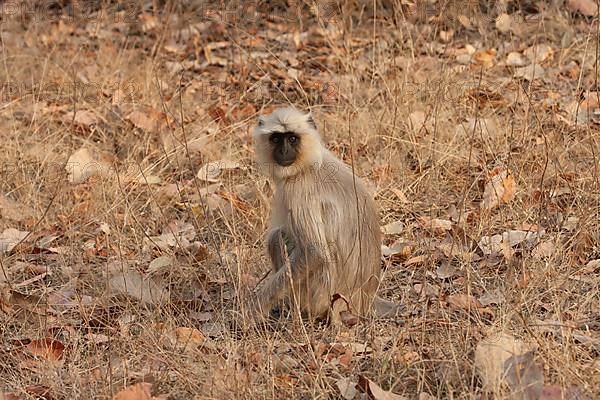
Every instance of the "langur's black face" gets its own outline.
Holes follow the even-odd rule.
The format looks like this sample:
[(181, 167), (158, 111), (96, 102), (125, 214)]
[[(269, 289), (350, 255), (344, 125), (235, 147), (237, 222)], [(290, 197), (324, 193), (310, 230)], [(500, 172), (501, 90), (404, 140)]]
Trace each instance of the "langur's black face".
[(269, 141), (272, 145), (273, 157), (277, 164), (284, 167), (292, 165), (295, 161), (298, 155), (300, 142), (300, 138), (297, 134), (290, 132), (279, 133), (278, 131), (269, 135)]

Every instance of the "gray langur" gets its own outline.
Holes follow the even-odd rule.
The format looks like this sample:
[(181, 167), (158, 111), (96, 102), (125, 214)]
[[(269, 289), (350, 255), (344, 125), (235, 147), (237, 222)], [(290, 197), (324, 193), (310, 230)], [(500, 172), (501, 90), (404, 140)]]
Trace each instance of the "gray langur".
[(280, 300), (292, 301), (309, 318), (328, 317), (333, 294), (343, 295), (353, 313), (367, 317), (373, 310), (377, 316), (391, 316), (396, 314), (398, 306), (376, 296), (381, 276), (381, 237), (378, 213), (375, 204), (363, 183), (346, 164), (325, 148), (312, 117), (293, 108), (283, 108), (261, 117), (253, 135), (258, 167), (273, 181), (275, 191), (271, 212), (270, 228), (267, 235), (267, 247), (272, 266), (271, 273), (258, 289), (253, 302), (253, 313), (265, 315)]

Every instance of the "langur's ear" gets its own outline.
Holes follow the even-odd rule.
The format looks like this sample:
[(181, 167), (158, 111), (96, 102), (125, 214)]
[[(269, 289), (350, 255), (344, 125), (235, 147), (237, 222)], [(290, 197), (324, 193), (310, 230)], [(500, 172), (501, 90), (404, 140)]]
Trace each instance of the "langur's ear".
[(265, 122), (265, 116), (262, 115), (258, 117), (258, 126), (260, 127), (264, 126)]
[(317, 130), (317, 127), (315, 122), (311, 113), (309, 113), (307, 117), (307, 122), (313, 129)]

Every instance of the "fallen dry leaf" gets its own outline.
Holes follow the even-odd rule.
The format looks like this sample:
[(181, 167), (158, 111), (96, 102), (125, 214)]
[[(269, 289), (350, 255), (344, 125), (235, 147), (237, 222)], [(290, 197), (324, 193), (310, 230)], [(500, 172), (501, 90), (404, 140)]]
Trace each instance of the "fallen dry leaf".
[(533, 231), (511, 230), (491, 236), (483, 236), (477, 244), (485, 255), (504, 251), (507, 247), (512, 248), (524, 242), (529, 245), (533, 245), (543, 237), (545, 233), (543, 229), (538, 232)]
[(0, 400), (22, 400), (34, 398), (37, 400), (54, 400), (55, 398), (50, 388), (46, 386), (42, 385), (31, 385), (24, 387), (24, 392), (29, 396), (23, 397), (14, 393), (0, 392)]
[(490, 172), (490, 179), (486, 185), (484, 190), (483, 199), (481, 205), (481, 209), (490, 210), (503, 203), (507, 203), (512, 200), (516, 192), (516, 183), (514, 177), (509, 169), (504, 169), (496, 168)]
[(538, 400), (592, 400), (592, 398), (584, 394), (582, 389), (576, 386), (571, 386), (567, 388), (563, 388), (558, 385), (548, 385), (543, 387), (539, 396)]
[(150, 133), (159, 131), (167, 125), (167, 118), (166, 114), (148, 106), (137, 109), (128, 114), (125, 118), (128, 120), (136, 127)]
[(116, 394), (113, 398), (113, 400), (152, 400), (156, 398), (151, 395), (152, 383), (142, 382), (130, 386), (122, 390)]
[(47, 299), (48, 305), (52, 307), (53, 310), (61, 312), (78, 307), (92, 305), (94, 301), (91, 296), (87, 295), (78, 294), (76, 290), (68, 285), (49, 294)]
[(596, 259), (588, 262), (585, 267), (581, 273), (588, 274), (586, 273), (590, 273), (590, 274), (595, 272), (595, 270), (600, 269), (600, 259)]
[(0, 254), (7, 253), (13, 250), (15, 246), (25, 239), (30, 233), (26, 231), (21, 231), (17, 229), (13, 228), (6, 228), (0, 235)]
[(199, 170), (197, 174), (197, 178), (208, 182), (217, 182), (220, 180), (216, 178), (218, 178), (221, 174), (223, 170), (228, 169), (234, 169), (241, 168), (241, 166), (238, 162), (230, 160), (223, 159), (218, 161), (211, 162), (202, 166)]
[(10, 392), (0, 392), (0, 400), (23, 400), (23, 398), (14, 393)]
[(568, 9), (573, 12), (578, 12), (585, 16), (590, 17), (596, 16), (598, 12), (598, 6), (596, 0), (567, 0), (566, 3)]
[(362, 391), (367, 394), (371, 396), (375, 400), (407, 400), (408, 398), (404, 396), (388, 391), (383, 390), (379, 385), (365, 377), (360, 375), (358, 384)]
[(541, 65), (537, 64), (532, 64), (522, 67), (516, 68), (513, 76), (516, 78), (522, 78), (528, 81), (532, 81), (544, 77), (545, 73), (545, 69)]
[(355, 398), (355, 397), (358, 392), (356, 388), (356, 382), (354, 382), (349, 378), (341, 378), (336, 381), (336, 385), (338, 388), (342, 397), (347, 400), (351, 400)]
[(473, 25), (468, 17), (463, 14), (461, 14), (458, 16), (458, 20), (461, 25), (466, 29), (470, 30), (473, 29)]
[(409, 257), (415, 247), (411, 244), (406, 242), (401, 238), (389, 246), (383, 245), (381, 247), (382, 255), (385, 257), (389, 257), (393, 259), (405, 259)]
[(97, 175), (104, 176), (108, 176), (113, 172), (112, 161), (112, 157), (87, 148), (81, 148), (70, 156), (65, 167), (68, 175), (69, 182), (73, 184), (80, 184), (84, 182), (92, 176)]
[(32, 208), (25, 204), (16, 201), (11, 199), (0, 193), (0, 218), (7, 219), (19, 222), (29, 218), (34, 217), (35, 212)]
[(439, 287), (430, 284), (426, 282), (424, 284), (418, 283), (413, 286), (413, 288), (414, 292), (422, 297), (426, 297), (435, 298), (439, 296), (440, 291)]
[(452, 229), (452, 222), (448, 220), (444, 219), (425, 217), (420, 217), (419, 220), (420, 225), (424, 228), (441, 233), (448, 231)]
[(44, 338), (37, 340), (32, 340), (26, 347), (29, 353), (44, 360), (54, 362), (62, 360), (65, 347), (63, 343), (57, 340), (50, 338)]
[(409, 202), (407, 197), (403, 191), (399, 189), (395, 188), (393, 188), (389, 190), (391, 190), (399, 201), (403, 204), (407, 204)]
[(188, 352), (196, 350), (202, 346), (206, 346), (214, 350), (214, 344), (199, 330), (194, 328), (184, 327), (177, 327), (172, 333), (179, 351)]
[(507, 56), (506, 63), (508, 66), (521, 67), (522, 67), (528, 64), (529, 62), (523, 55), (517, 52), (510, 52)]
[(175, 264), (176, 261), (175, 258), (167, 255), (163, 255), (151, 261), (148, 268), (146, 272), (149, 274), (155, 273), (164, 272)]
[(543, 62), (549, 59), (553, 56), (554, 52), (553, 48), (547, 44), (542, 43), (530, 47), (526, 49), (523, 53), (533, 64), (538, 64)]
[(504, 371), (505, 379), (511, 391), (511, 397), (515, 399), (526, 400), (538, 400), (544, 385), (544, 377), (542, 369), (535, 363), (533, 350), (521, 355), (514, 355), (505, 361), (504, 366)]
[(426, 113), (423, 111), (418, 110), (413, 112), (409, 114), (408, 119), (410, 123), (412, 130), (416, 133), (420, 131), (425, 125), (425, 123), (427, 119)]
[(496, 49), (486, 49), (477, 51), (473, 55), (472, 59), (477, 63), (482, 65), (486, 68), (493, 67), (494, 61), (496, 54)]
[(485, 295), (480, 296), (478, 300), (483, 307), (493, 304), (501, 304), (505, 301), (505, 297), (501, 290), (497, 288), (492, 291), (486, 291)]
[(404, 223), (400, 220), (384, 225), (382, 228), (383, 233), (388, 235), (393, 234), (398, 234), (402, 232), (404, 228)]
[(147, 305), (161, 305), (168, 299), (169, 293), (160, 285), (151, 278), (147, 278), (137, 271), (132, 271), (124, 273), (117, 272), (109, 279), (108, 286), (113, 295), (127, 295)]
[(158, 236), (154, 236), (147, 238), (150, 244), (163, 250), (167, 250), (173, 247), (177, 247), (178, 246), (183, 249), (186, 249), (192, 246), (196, 233), (194, 226), (190, 223), (178, 220), (173, 220), (162, 230), (162, 234)]
[(404, 266), (409, 266), (415, 264), (419, 264), (424, 263), (428, 260), (428, 256), (426, 255), (418, 255), (420, 256), (415, 256), (410, 258), (404, 262)]
[(88, 128), (92, 125), (96, 124), (98, 122), (98, 118), (96, 114), (92, 111), (88, 110), (78, 110), (74, 111), (70, 111), (65, 114), (62, 119), (66, 123), (70, 123), (72, 122), (81, 126)]
[(505, 362), (515, 355), (521, 355), (526, 353), (531, 350), (528, 345), (509, 334), (499, 333), (485, 338), (478, 343), (475, 353), (474, 365), (482, 380), (485, 389), (493, 392), (498, 393), (505, 378)]
[(556, 251), (556, 247), (553, 241), (546, 240), (539, 243), (533, 248), (532, 252), (532, 256), (537, 259), (543, 259), (552, 257)]
[(512, 17), (506, 13), (502, 13), (496, 18), (495, 25), (498, 30), (503, 33), (509, 32), (511, 30), (512, 22)]
[(453, 295), (446, 296), (446, 300), (450, 306), (454, 309), (462, 309), (468, 311), (474, 310), (482, 307), (481, 303), (473, 296), (468, 295), (464, 294), (457, 294)]

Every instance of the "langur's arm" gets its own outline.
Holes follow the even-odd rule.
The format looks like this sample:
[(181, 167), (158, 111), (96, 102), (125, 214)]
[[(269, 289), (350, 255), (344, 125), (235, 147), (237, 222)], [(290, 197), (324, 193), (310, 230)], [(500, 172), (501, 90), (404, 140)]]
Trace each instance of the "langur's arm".
[(293, 242), (289, 236), (282, 228), (275, 228), (268, 233), (267, 240), (267, 249), (272, 265), (274, 271), (281, 269), (285, 264), (286, 255), (290, 258), (295, 247)]
[[(254, 309), (263, 315), (267, 314), (274, 305), (288, 294), (292, 288), (291, 284), (308, 278), (313, 270), (323, 263), (324, 258), (321, 253), (316, 247), (311, 245), (305, 246), (300, 246), (296, 245), (288, 258), (289, 264), (285, 262), (285, 253), (278, 251), (276, 257), (282, 256), (279, 269), (273, 271), (268, 277), (259, 287), (256, 294)], [(282, 244), (281, 235), (275, 234), (281, 239), (273, 239), (273, 247)], [(269, 244), (269, 250), (271, 250), (271, 241)]]

